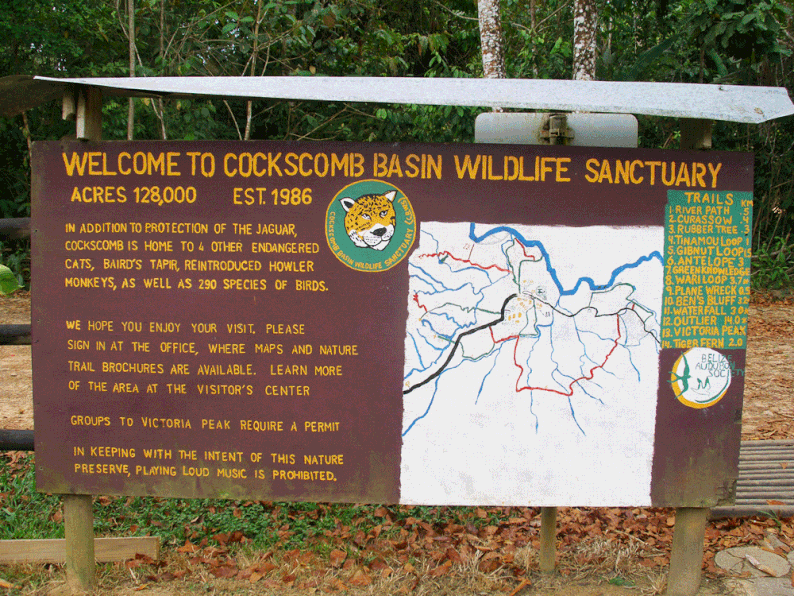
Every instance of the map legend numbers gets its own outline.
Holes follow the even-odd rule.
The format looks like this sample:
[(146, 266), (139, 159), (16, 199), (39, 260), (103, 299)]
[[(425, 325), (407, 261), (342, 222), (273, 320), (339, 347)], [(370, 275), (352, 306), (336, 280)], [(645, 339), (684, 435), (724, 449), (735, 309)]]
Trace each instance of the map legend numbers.
[(718, 192), (668, 191), (668, 204), (666, 209), (665, 268), (662, 326), (662, 348), (744, 348), (750, 285), (750, 232), (752, 217), (752, 193), (723, 191)]

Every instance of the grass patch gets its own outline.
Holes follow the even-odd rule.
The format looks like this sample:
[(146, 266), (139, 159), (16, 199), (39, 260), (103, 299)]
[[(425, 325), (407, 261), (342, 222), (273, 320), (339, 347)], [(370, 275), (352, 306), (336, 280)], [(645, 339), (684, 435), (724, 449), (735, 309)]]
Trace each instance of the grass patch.
[[(603, 593), (601, 586), (653, 595), (662, 592), (673, 530), (673, 510), (653, 508), (558, 508), (557, 576), (547, 576), (537, 571), (538, 509), (521, 507), (445, 507), (243, 501), (212, 499), (171, 499), (151, 497), (98, 496), (94, 498), (94, 536), (159, 536), (163, 549), (159, 562), (144, 558), (98, 566), (98, 596), (109, 596), (155, 586), (163, 593), (176, 595), (208, 592), (221, 596), (270, 593), (275, 589), (286, 596), (308, 591), (355, 594), (442, 594), (511, 593), (531, 586), (542, 593), (571, 594), (571, 586), (589, 586), (587, 596)], [(62, 537), (63, 526), (60, 498), (35, 491), (33, 454), (0, 453), (0, 539)], [(794, 537), (790, 524), (762, 517), (712, 521), (706, 533), (706, 571), (713, 577), (720, 575), (713, 563), (715, 551), (734, 546), (759, 543), (771, 531), (792, 548)], [(1, 588), (10, 596), (40, 593), (63, 584), (63, 566), (41, 564), (4, 566), (2, 579), (13, 586)]]
[(38, 493), (35, 488), (32, 457), (16, 455), (0, 457), (0, 539), (22, 539), (63, 538), (63, 529), (60, 498), (54, 496)]
[[(291, 503), (260, 501), (237, 501), (218, 499), (188, 499), (147, 497), (95, 496), (94, 501), (94, 530), (96, 536), (158, 536), (164, 546), (181, 546), (187, 541), (200, 545), (217, 544), (235, 550), (239, 544), (262, 550), (274, 549), (313, 548), (319, 552), (331, 551), (326, 538), (348, 534), (353, 544), (359, 533), (368, 534), (386, 521), (389, 527), (383, 537), (398, 533), (400, 527), (410, 527), (421, 523), (440, 530), (449, 524), (471, 525), (473, 530), (495, 522), (493, 514), (486, 516), (470, 507), (418, 507), (313, 503)], [(62, 538), (64, 530), (60, 497), (35, 491), (34, 454), (8, 453), (0, 456), (0, 539)]]

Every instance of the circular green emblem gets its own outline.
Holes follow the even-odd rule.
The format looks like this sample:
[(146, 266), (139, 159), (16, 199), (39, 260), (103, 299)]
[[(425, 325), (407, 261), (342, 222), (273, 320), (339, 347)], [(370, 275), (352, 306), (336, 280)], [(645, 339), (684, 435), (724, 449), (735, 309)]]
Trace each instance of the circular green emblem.
[(416, 233), (416, 218), (411, 204), (406, 195), (395, 186), (381, 180), (362, 180), (346, 186), (335, 195), (327, 210), (325, 225), (326, 239), (331, 250), (338, 259), (347, 266), (358, 271), (375, 272), (388, 270), (404, 259), (412, 246)]

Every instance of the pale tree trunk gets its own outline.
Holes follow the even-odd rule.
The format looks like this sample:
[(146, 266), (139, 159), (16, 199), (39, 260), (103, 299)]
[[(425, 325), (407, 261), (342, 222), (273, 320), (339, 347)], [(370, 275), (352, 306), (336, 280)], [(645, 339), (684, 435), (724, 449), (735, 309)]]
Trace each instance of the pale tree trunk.
[[(499, 0), (478, 0), (478, 9), (484, 78), (506, 78), (506, 73), (503, 46), (503, 41), (500, 12)], [(492, 111), (503, 112), (502, 108), (496, 106)]]
[(598, 23), (598, 14), (595, 0), (575, 0), (574, 9), (574, 36), (573, 59), (573, 79), (578, 80), (596, 80), (596, 43)]
[[(165, 61), (165, 13), (164, 6), (165, 0), (160, 0), (160, 25), (159, 46), (161, 61), (164, 69)], [(156, 109), (155, 112), (161, 124), (161, 136), (162, 140), (167, 140), (167, 135), (164, 117), (164, 104), (162, 98), (158, 98), (159, 114)]]
[[(532, 40), (533, 53), (534, 55), (535, 41), (537, 34), (536, 28), (537, 24), (536, 19), (536, 0), (530, 0), (530, 20)], [(533, 56), (532, 65), (533, 77), (537, 79), (539, 75), (537, 61)]]
[[(134, 0), (128, 0), (127, 4), (128, 14), (129, 64), (129, 77), (135, 77), (135, 30), (134, 7)], [(131, 96), (128, 101), (128, 117), (127, 140), (133, 140), (134, 132), (134, 101)]]
[(484, 78), (506, 78), (499, 0), (478, 0), (478, 8)]
[(530, 20), (531, 30), (534, 36), (536, 28), (536, 0), (530, 0)]

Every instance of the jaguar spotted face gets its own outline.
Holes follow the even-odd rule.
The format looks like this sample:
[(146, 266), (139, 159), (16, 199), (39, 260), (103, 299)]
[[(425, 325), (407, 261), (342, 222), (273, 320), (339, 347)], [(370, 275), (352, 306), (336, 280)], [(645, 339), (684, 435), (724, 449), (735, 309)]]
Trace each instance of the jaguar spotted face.
[(340, 202), (346, 212), (344, 222), (346, 230), (352, 242), (359, 247), (367, 247), (377, 250), (384, 250), (394, 234), (396, 218), (393, 202), (397, 191), (393, 190), (380, 195), (376, 194), (366, 194), (355, 200), (349, 197), (341, 198)]

